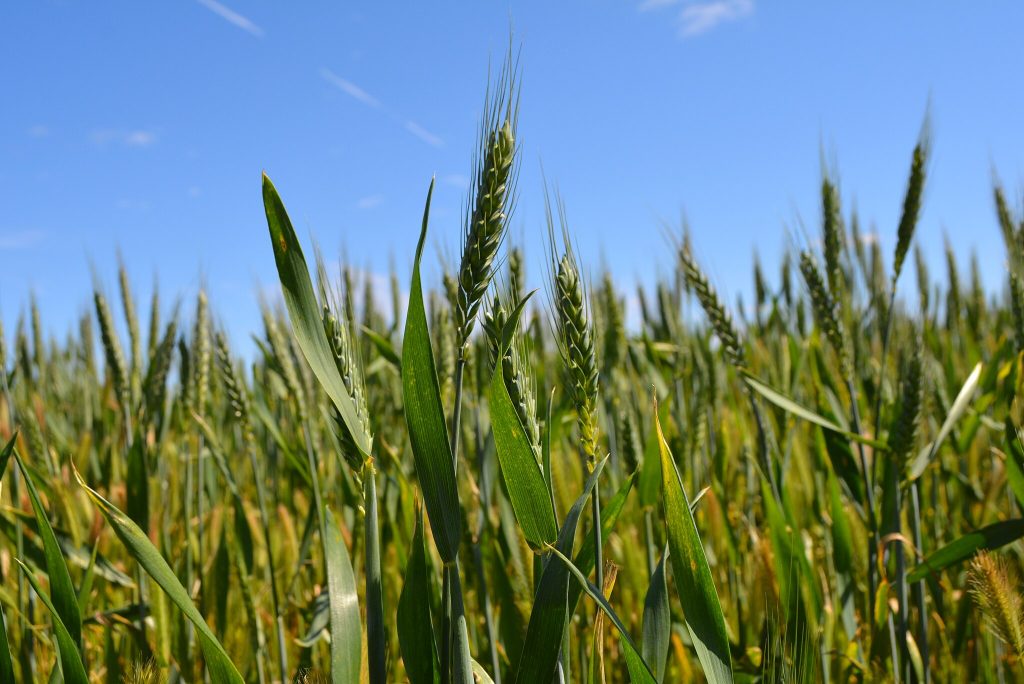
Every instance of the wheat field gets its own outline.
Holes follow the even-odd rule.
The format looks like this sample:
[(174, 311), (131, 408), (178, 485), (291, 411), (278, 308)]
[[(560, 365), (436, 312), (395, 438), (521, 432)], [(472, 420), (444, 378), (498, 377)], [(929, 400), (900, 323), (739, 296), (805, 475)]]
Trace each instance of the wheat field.
[[(568, 206), (577, 200), (549, 188), (518, 187), (518, 73), (507, 65), (488, 92), (457, 260), (435, 284), (420, 279), (425, 242), (446, 228), (431, 223), (429, 173), (415, 264), (392, 277), (392, 314), (384, 315), (372, 280), (301, 246), (277, 188), (264, 174), (265, 254), (276, 262), (281, 298), (266, 301), (251, 357), (218, 325), (217, 304), (203, 294), (168, 311), (156, 296), (144, 307), (133, 298), (129, 264), (121, 264), (116, 295), (98, 285), (74, 335), (46, 340), (35, 301), (1, 340), (0, 434), (6, 444), (0, 456), (0, 603), (5, 629), (0, 645), (0, 681), (135, 682), (520, 682), (1003, 682), (1024, 680), (1024, 614), (1019, 571), (1024, 530), (1024, 412), (1017, 398), (1024, 378), (1024, 218), (995, 185), (989, 235), (1006, 243), (1001, 293), (985, 292), (976, 259), (967, 273), (951, 249), (936, 278), (913, 240), (932, 162), (928, 123), (910, 151), (899, 224), (879, 228), (895, 237), (892, 255), (864, 236), (857, 214), (846, 211), (835, 178), (823, 172), (817, 227), (770, 268), (755, 262), (752, 301), (736, 306), (722, 300), (699, 259), (700, 229), (679, 227), (670, 237), (672, 266), (653, 288), (624, 292), (612, 275), (580, 260)], [(544, 255), (529, 255), (507, 235), (518, 192), (543, 192), (547, 208)], [(639, 325), (627, 325), (626, 300), (639, 301)], [(897, 290), (912, 259), (917, 281)], [(541, 258), (545, 272), (525, 272)]]

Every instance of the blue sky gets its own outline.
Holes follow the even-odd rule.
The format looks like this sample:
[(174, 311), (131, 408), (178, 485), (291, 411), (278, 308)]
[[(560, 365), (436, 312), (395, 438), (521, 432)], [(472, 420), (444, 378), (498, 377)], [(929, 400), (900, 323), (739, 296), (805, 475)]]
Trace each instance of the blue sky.
[(116, 290), (116, 250), (126, 257), (138, 299), (146, 299), (156, 276), (167, 308), (175, 294), (190, 299), (204, 283), (216, 312), (239, 341), (258, 328), (258, 292), (277, 285), (259, 191), (260, 170), (271, 174), (302, 237), (315, 238), (329, 255), (344, 247), (356, 265), (386, 276), (392, 258), (407, 280), (427, 183), (437, 174), (430, 255), (457, 254), (471, 156), (490, 63), (501, 62), (511, 26), (522, 52), (520, 200), (511, 230), (527, 244), (530, 286), (542, 286), (544, 236), (541, 169), (560, 187), (583, 258), (595, 272), (604, 259), (624, 287), (671, 267), (664, 231), (686, 211), (700, 258), (729, 297), (749, 290), (751, 255), (756, 247), (769, 265), (801, 229), (817, 233), (821, 150), (836, 164), (847, 208), (855, 201), (890, 253), (913, 145), (930, 100), (935, 149), (919, 237), (939, 274), (944, 233), (963, 260), (976, 248), (989, 288), (1000, 288), (1004, 260), (991, 202), (991, 172), (996, 169), (1016, 199), (1023, 180), (1019, 34), (1024, 8), (1020, 3), (770, 3), (760, 0), (528, 3), (302, 3), (184, 0), (168, 3), (40, 1), (7, 7), (0, 37), (4, 97), (0, 112), (0, 260), (0, 308), (9, 334), (32, 289), (37, 295), (50, 333), (63, 335), (89, 303), (93, 263), (111, 295)]

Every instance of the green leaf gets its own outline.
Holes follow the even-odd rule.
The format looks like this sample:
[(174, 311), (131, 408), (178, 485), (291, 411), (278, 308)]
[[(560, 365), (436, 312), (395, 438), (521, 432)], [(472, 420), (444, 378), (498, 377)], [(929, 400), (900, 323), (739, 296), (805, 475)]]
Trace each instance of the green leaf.
[(833, 422), (807, 408), (750, 375), (744, 374), (743, 378), (747, 385), (771, 403), (787, 412), (830, 431), (840, 434), (849, 439), (872, 447), (878, 450), (888, 450), (887, 444), (844, 429)]
[(403, 345), (402, 383), (405, 415), (417, 473), (434, 540), (443, 561), (447, 564), (455, 562), (462, 533), (462, 518), (454, 465), (436, 372), (424, 305), (420, 275), (420, 264), (427, 231), (430, 204), (434, 183), (432, 179), (428, 194), (414, 263)]
[(297, 343), (315, 376), (336, 407), (362, 456), (369, 457), (371, 446), (358, 420), (354, 403), (345, 388), (324, 330), (320, 307), (314, 291), (302, 249), (280, 197), (269, 177), (264, 172), (262, 184), (265, 211), (283, 294)]
[(2, 479), (14, 449), (18, 434), (16, 430), (10, 439), (0, 452), (0, 479)]
[(401, 359), (390, 340), (364, 325), (360, 327), (364, 335), (371, 341), (383, 358), (389, 362), (401, 373)]
[(520, 315), (530, 295), (526, 295), (510, 315), (503, 332), (497, 363), (489, 388), (489, 402), (493, 435), (501, 473), (518, 523), (528, 543), (536, 551), (554, 542), (558, 533), (551, 501), (544, 476), (538, 463), (528, 436), (505, 386), (503, 370), (504, 355), (513, 334), (506, 331), (518, 329)]
[(563, 554), (556, 549), (551, 547), (552, 554), (564, 564), (587, 593), (607, 616), (618, 631), (631, 681), (646, 684), (656, 684), (656, 680), (647, 664), (641, 656), (623, 624), (601, 591)]
[[(51, 614), (53, 628), (57, 643), (63, 680), (69, 684), (88, 684), (89, 680), (76, 641), (61, 619), (60, 614), (49, 597), (43, 590), (34, 574), (20, 560), (16, 559), (32, 587)], [(15, 681), (11, 679), (2, 681)]]
[(430, 585), (425, 553), (422, 509), (417, 506), (415, 531), (397, 611), (397, 625), (400, 650), (410, 684), (435, 684), (440, 681), (439, 663), (430, 610)]
[(1009, 415), (1006, 419), (1004, 436), (1007, 445), (1006, 452), (1007, 457), (1006, 462), (1008, 484), (1019, 505), (1024, 506), (1024, 443), (1018, 430)]
[[(571, 617), (569, 605), (569, 571), (563, 563), (552, 562), (550, 553), (545, 560), (543, 572), (536, 592), (527, 630), (514, 681), (518, 683), (550, 682), (555, 675), (564, 626)], [(555, 546), (563, 554), (571, 554), (580, 517), (587, 502), (607, 461), (607, 457), (599, 462), (589, 477), (582, 492), (566, 515)]]
[(324, 506), (324, 523), (326, 534), (324, 544), (330, 614), (331, 640), (330, 644), (331, 678), (333, 684), (358, 684), (360, 680), (360, 670), (362, 631), (356, 584), (347, 548), (329, 507)]
[(671, 619), (665, 562), (670, 550), (666, 547), (661, 558), (652, 575), (644, 602), (641, 649), (643, 659), (651, 668), (658, 683), (663, 681), (667, 664), (671, 632)]
[(922, 580), (935, 573), (969, 558), (978, 551), (995, 549), (1010, 543), (1024, 536), (1024, 518), (1017, 518), (988, 525), (958, 538), (929, 555), (908, 573), (907, 581), (911, 583)]
[(12, 658), (8, 640), (8, 636), (10, 628), (7, 623), (2, 606), (0, 603), (0, 626), (4, 631), (3, 637), (0, 641), (0, 681), (7, 682), (15, 682)]
[(176, 575), (144, 532), (119, 509), (85, 484), (79, 473), (75, 471), (76, 478), (103, 515), (129, 553), (164, 591), (181, 612), (194, 626), (211, 679), (214, 684), (242, 683), (244, 680), (179, 581)]
[(25, 479), (26, 486), (38, 526), (38, 532), (42, 541), (52, 597), (61, 621), (66, 628), (77, 648), (82, 647), (81, 632), (82, 617), (77, 600), (77, 593), (74, 588), (59, 544), (40, 499), (33, 479), (20, 456), (15, 449), (14, 456)]
[(919, 478), (933, 459), (942, 443), (949, 434), (956, 423), (966, 410), (981, 378), (983, 364), (979, 362), (968, 377), (954, 401), (935, 439), (929, 445), (922, 449), (910, 465), (908, 479), (913, 481)]
[(685, 623), (707, 679), (712, 684), (732, 683), (733, 679), (731, 658), (724, 617), (708, 564), (680, 477), (657, 417), (657, 404), (655, 399), (655, 416), (662, 469), (663, 499), (674, 580), (683, 606)]

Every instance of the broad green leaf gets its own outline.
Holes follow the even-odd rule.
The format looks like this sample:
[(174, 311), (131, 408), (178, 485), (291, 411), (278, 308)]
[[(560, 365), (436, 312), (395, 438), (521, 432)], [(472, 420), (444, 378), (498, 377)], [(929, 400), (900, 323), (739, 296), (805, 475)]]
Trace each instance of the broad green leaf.
[(0, 681), (7, 682), (15, 682), (13, 665), (8, 637), (10, 631), (3, 609), (2, 604), (0, 604), (0, 626), (4, 631), (3, 637), (0, 641)]
[(671, 619), (665, 562), (670, 550), (666, 547), (659, 562), (652, 575), (644, 601), (641, 650), (643, 659), (651, 669), (654, 677), (659, 683), (663, 681), (667, 664), (671, 632)]
[(324, 542), (330, 616), (331, 638), (330, 648), (331, 664), (331, 680), (333, 684), (359, 684), (360, 671), (362, 632), (356, 584), (348, 551), (330, 509), (324, 506), (324, 523), (326, 534)]
[(969, 558), (978, 551), (995, 549), (1010, 543), (1024, 536), (1024, 518), (1017, 518), (988, 525), (962, 536), (937, 550), (908, 572), (907, 581), (911, 583), (927, 578), (930, 574), (935, 573)]
[(283, 294), (297, 343), (315, 376), (334, 404), (361, 454), (367, 458), (370, 454), (371, 446), (359, 424), (354, 404), (344, 385), (324, 330), (321, 309), (315, 294), (301, 246), (281, 199), (269, 177), (264, 172), (262, 182), (265, 211)]
[(771, 403), (787, 412), (830, 431), (840, 434), (849, 439), (872, 447), (879, 450), (887, 450), (887, 444), (844, 429), (835, 423), (797, 403), (797, 402), (750, 375), (745, 373), (743, 378), (747, 385)]
[[(536, 551), (554, 542), (558, 533), (551, 501), (544, 477), (527, 434), (508, 393), (503, 374), (504, 355), (512, 335), (506, 332), (502, 340), (489, 390), (489, 402), (493, 435), (501, 473), (518, 523), (528, 543)], [(503, 332), (517, 329), (521, 313), (528, 299), (527, 294), (510, 315)]]
[(731, 683), (733, 679), (731, 657), (723, 612), (708, 564), (680, 477), (657, 417), (657, 404), (655, 399), (655, 416), (662, 469), (663, 500), (674, 580), (683, 606), (685, 623), (705, 675), (711, 684)]
[(143, 531), (119, 509), (85, 484), (79, 473), (75, 471), (76, 478), (103, 515), (129, 553), (164, 591), (181, 612), (194, 626), (212, 682), (216, 684), (241, 684), (244, 680), (204, 619), (173, 571)]
[[(18, 560), (19, 565), (34, 590), (51, 614), (53, 628), (57, 643), (63, 680), (69, 684), (88, 684), (89, 680), (76, 641), (61, 619), (60, 614), (48, 595), (44, 592), (38, 580), (28, 567)], [(13, 679), (3, 681), (15, 681)]]
[(77, 600), (77, 594), (72, 583), (61, 549), (42, 504), (33, 479), (20, 456), (15, 449), (14, 456), (23, 475), (37, 523), (37, 530), (42, 540), (53, 603), (63, 623), (77, 648), (82, 647), (81, 632), (82, 617)]
[[(527, 632), (514, 681), (523, 684), (552, 681), (556, 671), (564, 626), (570, 618), (569, 597), (569, 571), (563, 563), (555, 562), (548, 553), (538, 588), (535, 595)], [(555, 546), (562, 554), (571, 554), (580, 517), (587, 502), (607, 461), (607, 457), (599, 462), (589, 477), (582, 492), (566, 515)]]
[(433, 179), (428, 194), (414, 264), (402, 351), (402, 381), (405, 415), (417, 473), (434, 540), (443, 561), (447, 564), (455, 561), (462, 533), (462, 517), (452, 453), (442, 404), (424, 306), (420, 274), (420, 264), (426, 237), (431, 197), (434, 185)]
[(648, 665), (643, 659), (621, 621), (601, 591), (563, 554), (554, 547), (550, 547), (553, 555), (566, 566), (577, 581), (611, 621), (618, 631), (631, 681), (636, 683), (651, 684), (656, 684), (656, 680)]
[(411, 684), (437, 684), (440, 680), (439, 663), (430, 610), (430, 586), (424, 546), (424, 530), (422, 510), (417, 507), (415, 532), (397, 611), (397, 626), (401, 655)]
[(908, 475), (908, 480), (913, 481), (919, 478), (934, 458), (939, 448), (957, 422), (967, 409), (978, 385), (982, 372), (983, 364), (979, 362), (968, 377), (954, 401), (935, 439), (927, 446), (922, 449), (910, 465)]

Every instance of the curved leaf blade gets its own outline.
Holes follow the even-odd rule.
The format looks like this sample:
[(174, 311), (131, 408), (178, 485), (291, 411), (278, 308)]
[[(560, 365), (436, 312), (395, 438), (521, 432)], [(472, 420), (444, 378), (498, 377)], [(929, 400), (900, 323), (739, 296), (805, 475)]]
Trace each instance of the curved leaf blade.
[(362, 632), (356, 584), (348, 551), (330, 509), (324, 506), (325, 539), (324, 544), (327, 579), (331, 637), (330, 647), (331, 677), (333, 684), (358, 684), (360, 680), (360, 669)]
[(405, 415), (417, 473), (434, 540), (443, 561), (447, 564), (455, 562), (462, 533), (461, 510), (452, 455), (424, 307), (420, 273), (420, 264), (427, 231), (430, 205), (434, 184), (432, 179), (428, 194), (414, 263), (402, 351), (402, 384)]
[(266, 216), (282, 291), (297, 343), (317, 379), (336, 407), (362, 456), (369, 457), (371, 446), (359, 424), (354, 404), (346, 390), (329, 345), (323, 326), (320, 307), (315, 294), (301, 246), (278, 192), (265, 172), (262, 178), (262, 189)]
[(176, 575), (144, 532), (119, 509), (86, 484), (79, 473), (75, 471), (76, 478), (103, 515), (130, 554), (162, 589), (181, 612), (194, 626), (212, 682), (216, 684), (242, 684), (244, 680), (179, 581)]
[(435, 684), (440, 681), (440, 674), (437, 649), (433, 633), (433, 624), (430, 611), (430, 586), (424, 546), (424, 529), (422, 509), (417, 508), (415, 532), (397, 610), (397, 623), (400, 652), (411, 684)]
[[(72, 635), (62, 621), (59, 612), (49, 597), (42, 589), (38, 580), (25, 564), (16, 559), (36, 594), (39, 596), (51, 615), (54, 632), (56, 638), (62, 673), (65, 681), (71, 684), (88, 684), (89, 680), (76, 643)], [(13, 677), (5, 681), (14, 681)]]
[(960, 537), (930, 554), (907, 574), (907, 581), (911, 583), (925, 579), (932, 573), (936, 573), (969, 558), (978, 551), (996, 549), (1024, 537), (1024, 518), (1018, 518), (988, 525)]
[(663, 500), (674, 580), (684, 609), (685, 623), (705, 674), (711, 684), (731, 683), (733, 679), (731, 657), (723, 612), (699, 536), (680, 478), (657, 416), (657, 403), (655, 398), (655, 417), (662, 469)]
[(655, 679), (660, 684), (663, 680), (667, 663), (671, 633), (671, 619), (665, 562), (670, 551), (666, 548), (650, 579), (648, 590), (645, 596), (642, 624), (642, 633), (641, 652), (643, 659), (651, 669)]
[(909, 480), (913, 481), (920, 477), (934, 458), (939, 448), (968, 407), (981, 378), (983, 364), (979, 361), (964, 383), (953, 403), (935, 439), (927, 446), (922, 449), (910, 465), (908, 475)]

